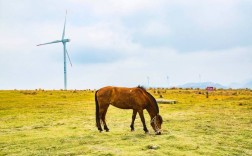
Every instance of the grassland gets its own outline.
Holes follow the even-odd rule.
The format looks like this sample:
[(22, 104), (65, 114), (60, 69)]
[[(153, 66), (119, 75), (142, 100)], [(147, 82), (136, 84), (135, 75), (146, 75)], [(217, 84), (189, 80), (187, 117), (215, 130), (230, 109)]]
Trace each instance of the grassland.
[(95, 115), (94, 92), (90, 90), (84, 91), (49, 91), (39, 90), (21, 91), (17, 90), (9, 91), (0, 91), (0, 155), (108, 155), (252, 155), (252, 90), (218, 90), (210, 93), (207, 99), (203, 90), (161, 89), (153, 89), (148, 91), (158, 99), (162, 94), (163, 98), (177, 100), (178, 104), (159, 104), (160, 109), (160, 113), (163, 117), (164, 121), (162, 128), (163, 132), (161, 136), (155, 136), (149, 124), (150, 118), (145, 110), (145, 117), (150, 131), (149, 135), (144, 134), (140, 120), (138, 115), (135, 124), (135, 132), (131, 132), (129, 127), (131, 120), (132, 111), (118, 109), (111, 106), (108, 111), (107, 116), (107, 122), (111, 132), (99, 133), (95, 125)]

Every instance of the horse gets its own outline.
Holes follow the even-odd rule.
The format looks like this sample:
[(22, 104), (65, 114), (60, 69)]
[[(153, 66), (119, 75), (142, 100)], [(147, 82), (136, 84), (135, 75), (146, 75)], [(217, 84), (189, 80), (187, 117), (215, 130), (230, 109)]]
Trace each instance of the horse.
[(133, 110), (132, 119), (131, 126), (130, 124), (131, 131), (134, 131), (134, 123), (137, 113), (138, 113), (141, 119), (145, 133), (149, 133), (149, 132), (146, 126), (145, 121), (143, 110), (146, 109), (150, 116), (151, 120), (150, 124), (154, 130), (156, 135), (161, 135), (161, 125), (163, 121), (161, 115), (159, 115), (159, 108), (155, 99), (150, 93), (146, 91), (146, 89), (140, 86), (132, 88), (118, 87), (107, 86), (107, 87), (100, 88), (100, 89), (95, 92), (96, 114), (96, 125), (99, 131), (102, 132), (103, 130), (101, 124), (101, 120), (104, 126), (104, 130), (106, 130), (106, 132), (109, 132), (109, 128), (108, 128), (106, 123), (105, 118), (109, 105), (112, 105), (118, 108), (123, 109), (131, 109)]

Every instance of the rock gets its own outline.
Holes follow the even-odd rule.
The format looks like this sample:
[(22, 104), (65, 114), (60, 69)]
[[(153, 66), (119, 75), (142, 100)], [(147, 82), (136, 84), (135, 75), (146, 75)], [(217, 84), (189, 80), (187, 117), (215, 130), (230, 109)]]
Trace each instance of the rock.
[(156, 150), (159, 149), (159, 146), (155, 145), (148, 145), (147, 148), (150, 149)]

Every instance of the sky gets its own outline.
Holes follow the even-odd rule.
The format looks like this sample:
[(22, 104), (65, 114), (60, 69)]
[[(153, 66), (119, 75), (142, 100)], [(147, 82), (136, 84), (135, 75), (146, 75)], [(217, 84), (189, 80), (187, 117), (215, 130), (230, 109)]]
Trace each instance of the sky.
[(67, 44), (67, 49), (71, 59), (73, 66), (68, 63), (67, 69), (68, 89), (97, 89), (107, 85), (131, 87), (142, 85), (146, 87), (168, 87), (181, 85), (190, 82), (213, 82), (228, 85), (232, 83), (241, 83), (252, 80), (252, 0), (246, 0), (127, 0), (21, 0), (0, 0), (0, 89), (64, 89), (63, 64), (63, 47), (61, 43), (42, 46), (35, 45), (61, 39), (64, 23), (65, 13), (67, 9), (67, 17), (65, 37), (71, 39)]

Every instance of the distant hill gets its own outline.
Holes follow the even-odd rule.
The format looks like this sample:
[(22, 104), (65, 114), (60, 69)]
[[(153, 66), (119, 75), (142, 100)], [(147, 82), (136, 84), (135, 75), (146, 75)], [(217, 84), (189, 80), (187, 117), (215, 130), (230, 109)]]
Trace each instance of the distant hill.
[(209, 82), (203, 82), (199, 83), (187, 83), (183, 85), (178, 86), (178, 87), (185, 88), (196, 88), (205, 89), (207, 87), (223, 88), (226, 89), (224, 88), (228, 88), (227, 87), (217, 83)]
[(229, 86), (229, 88), (235, 88), (233, 89), (244, 88), (248, 88), (252, 89), (252, 80), (248, 81), (247, 81), (243, 83), (231, 83)]
[(248, 88), (252, 89), (252, 80), (247, 82), (243, 85), (243, 88)]

